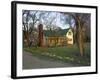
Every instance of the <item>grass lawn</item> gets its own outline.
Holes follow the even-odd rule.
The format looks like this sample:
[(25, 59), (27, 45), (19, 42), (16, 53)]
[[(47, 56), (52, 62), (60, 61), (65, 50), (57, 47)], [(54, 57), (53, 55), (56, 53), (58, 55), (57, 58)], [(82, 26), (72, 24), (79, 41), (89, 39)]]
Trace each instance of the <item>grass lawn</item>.
[(90, 61), (90, 45), (91, 44), (87, 43), (85, 45), (85, 54), (82, 58), (80, 55), (79, 49), (78, 49), (77, 45), (68, 46), (58, 47), (49, 47), (41, 48), (43, 47), (38, 47), (24, 48), (24, 50), (30, 52), (35, 56), (46, 58), (51, 58), (57, 60), (61, 60), (61, 61), (70, 63), (75, 64), (79, 64), (81, 66), (89, 66), (91, 62)]

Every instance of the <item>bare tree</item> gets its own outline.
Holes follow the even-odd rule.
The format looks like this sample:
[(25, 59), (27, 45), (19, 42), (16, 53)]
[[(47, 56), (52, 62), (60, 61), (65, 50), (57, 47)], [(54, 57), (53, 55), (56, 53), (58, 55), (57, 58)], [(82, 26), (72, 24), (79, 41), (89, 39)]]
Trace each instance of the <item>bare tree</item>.
[(30, 41), (29, 43), (29, 33), (28, 28), (29, 30), (28, 26), (29, 16), (30, 11), (28, 11), (24, 10), (22, 16), (23, 14), (22, 18), (23, 16), (22, 20), (23, 18), (22, 22), (23, 20), (23, 28), (24, 26), (23, 31), (24, 37), (27, 41), (27, 45), (29, 45)]
[(89, 20), (89, 15), (87, 14), (81, 14), (77, 13), (73, 15), (76, 22), (76, 27), (77, 39), (78, 47), (79, 45), (80, 55), (83, 56), (84, 54), (84, 47), (85, 37), (86, 37), (85, 33), (86, 29), (85, 31), (85, 25), (87, 24), (87, 20)]
[(33, 38), (31, 37), (35, 37), (31, 35), (33, 35), (33, 33), (32, 33), (35, 28), (35, 24), (38, 22), (42, 22), (41, 21), (42, 16), (46, 13), (45, 12), (39, 11), (23, 10), (23, 28), (25, 35), (25, 36), (27, 40), (28, 46), (31, 46), (32, 42), (31, 38), (32, 40)]
[[(57, 27), (53, 26), (57, 24), (56, 23), (57, 13), (55, 12), (56, 13), (53, 12), (46, 12), (44, 16), (43, 15), (44, 24), (46, 25), (46, 29), (52, 31)], [(52, 13), (56, 14), (54, 15), (52, 15)]]
[(80, 51), (80, 55), (83, 56), (84, 54), (84, 45), (86, 34), (85, 36), (86, 29), (86, 25), (91, 26), (89, 25), (90, 23), (90, 14), (82, 13), (65, 13), (63, 14), (71, 16), (75, 21), (76, 30), (75, 28), (76, 36), (76, 41), (78, 45)]

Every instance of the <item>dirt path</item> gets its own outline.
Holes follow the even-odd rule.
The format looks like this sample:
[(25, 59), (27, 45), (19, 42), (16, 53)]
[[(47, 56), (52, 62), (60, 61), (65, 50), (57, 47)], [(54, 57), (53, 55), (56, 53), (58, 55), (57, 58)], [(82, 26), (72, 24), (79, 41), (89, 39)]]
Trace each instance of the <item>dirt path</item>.
[(76, 66), (68, 63), (64, 63), (60, 61), (55, 60), (57, 61), (53, 60), (47, 59), (41, 59), (37, 57), (32, 55), (31, 53), (27, 52), (24, 51), (23, 54), (23, 69), (34, 69), (38, 68), (36, 69), (43, 68), (51, 68), (64, 67), (71, 67)]

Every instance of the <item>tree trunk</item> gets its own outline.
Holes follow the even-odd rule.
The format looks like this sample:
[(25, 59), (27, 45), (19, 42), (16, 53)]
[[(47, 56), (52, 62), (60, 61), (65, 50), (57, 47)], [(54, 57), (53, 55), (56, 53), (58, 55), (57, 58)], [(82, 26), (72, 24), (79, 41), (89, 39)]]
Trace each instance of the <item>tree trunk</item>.
[(80, 52), (80, 55), (83, 56), (84, 54), (84, 41), (83, 37), (82, 28), (80, 20), (78, 20), (78, 44)]

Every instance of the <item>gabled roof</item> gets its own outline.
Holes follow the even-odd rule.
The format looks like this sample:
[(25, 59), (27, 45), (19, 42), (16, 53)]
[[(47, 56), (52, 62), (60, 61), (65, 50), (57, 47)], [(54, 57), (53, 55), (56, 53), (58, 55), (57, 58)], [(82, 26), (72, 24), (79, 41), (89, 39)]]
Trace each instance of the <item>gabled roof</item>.
[[(68, 29), (62, 29), (58, 31), (56, 31), (44, 30), (44, 35), (49, 37), (56, 36), (65, 36), (66, 34), (70, 28), (66, 28)], [(56, 34), (56, 35), (55, 36), (55, 34)]]

